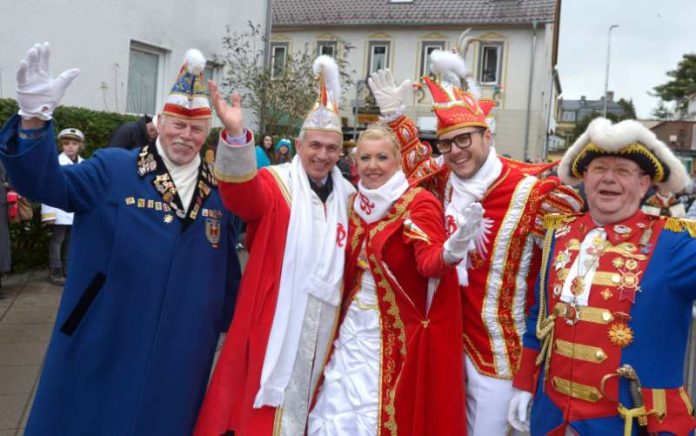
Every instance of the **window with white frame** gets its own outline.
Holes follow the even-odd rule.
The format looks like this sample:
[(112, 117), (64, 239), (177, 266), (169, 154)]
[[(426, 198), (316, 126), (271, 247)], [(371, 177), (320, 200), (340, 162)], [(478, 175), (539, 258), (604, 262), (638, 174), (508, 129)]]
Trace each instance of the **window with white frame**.
[(368, 75), (370, 75), (378, 70), (387, 68), (389, 67), (390, 41), (371, 41), (369, 44)]
[(220, 82), (220, 78), (222, 70), (222, 65), (215, 62), (208, 61), (203, 72), (204, 80), (207, 85), (207, 80), (212, 80), (219, 84)]
[(427, 76), (431, 76), (430, 65), (430, 60), (429, 55), (435, 50), (445, 50), (445, 41), (421, 41), (421, 63), (419, 71), (419, 77)]
[(317, 55), (326, 55), (332, 57), (336, 57), (337, 47), (337, 41), (317, 41)]
[(502, 42), (485, 42), (481, 44), (479, 63), (479, 83), (484, 84), (495, 85), (500, 84), (501, 80), (503, 44)]
[(563, 122), (575, 122), (576, 118), (576, 113), (572, 111), (564, 111), (562, 112), (562, 116), (561, 118)]
[(284, 74), (285, 70), (288, 53), (289, 44), (286, 42), (271, 42), (271, 74), (273, 78), (281, 76)]
[(126, 111), (130, 113), (146, 114), (154, 114), (157, 109), (157, 103), (163, 94), (164, 79), (163, 81), (165, 51), (159, 48), (139, 43), (132, 41), (130, 46), (127, 93)]

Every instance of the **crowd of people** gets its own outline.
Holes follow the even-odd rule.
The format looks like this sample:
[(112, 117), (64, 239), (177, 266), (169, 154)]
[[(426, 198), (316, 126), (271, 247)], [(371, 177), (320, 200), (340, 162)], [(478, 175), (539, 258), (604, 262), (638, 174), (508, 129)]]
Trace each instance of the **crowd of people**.
[[(552, 175), (548, 164), (520, 162), (497, 154), (491, 120), (496, 102), (481, 96), (460, 55), (438, 49), (431, 54), (431, 68), (438, 78), (424, 78), (437, 120), (436, 156), (407, 115), (411, 80), (398, 84), (389, 70), (375, 71), (367, 81), (382, 115), (380, 121), (361, 132), (352, 151), (345, 152), (339, 106), (342, 84), (335, 60), (319, 55), (310, 74), (318, 75), (318, 96), (294, 141), (262, 134), (260, 144), (244, 119), (240, 94), (224, 97), (214, 81), (203, 81), (204, 57), (192, 48), (155, 122), (144, 117), (134, 124), (141, 142), (99, 150), (88, 160), (78, 156), (85, 136), (73, 127), (53, 136), (52, 111), (80, 71), (70, 69), (54, 79), (48, 72), (51, 50), (47, 43), (33, 46), (19, 65), (16, 89), (20, 110), (0, 131), (0, 181), (43, 205), (42, 218), (52, 229), (49, 253), (50, 281), (65, 288), (25, 434), (284, 435), (503, 435), (529, 432), (533, 435), (691, 434), (696, 424), (682, 374), (696, 288), (696, 222), (684, 217), (693, 211), (675, 195), (690, 189), (691, 179), (671, 150), (639, 122), (596, 119), (567, 151)], [(215, 115), (223, 126), (213, 165), (199, 156)], [(249, 256), (242, 273), (236, 247), (244, 223)], [(9, 269), (9, 258), (0, 250), (0, 273)], [(223, 337), (218, 361), (212, 365), (218, 342)], [(64, 252), (70, 238), (70, 263)]]

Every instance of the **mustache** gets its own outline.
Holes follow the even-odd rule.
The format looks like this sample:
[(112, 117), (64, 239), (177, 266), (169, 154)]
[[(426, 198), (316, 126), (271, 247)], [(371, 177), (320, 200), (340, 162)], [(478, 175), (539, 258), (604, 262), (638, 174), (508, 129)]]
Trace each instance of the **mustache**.
[(190, 148), (193, 148), (193, 142), (191, 141), (177, 140), (172, 141), (173, 146), (174, 145), (182, 146)]

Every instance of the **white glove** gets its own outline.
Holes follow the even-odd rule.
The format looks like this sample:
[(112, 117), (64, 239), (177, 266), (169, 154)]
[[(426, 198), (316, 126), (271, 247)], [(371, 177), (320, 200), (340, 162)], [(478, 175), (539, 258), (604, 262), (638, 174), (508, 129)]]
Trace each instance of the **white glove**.
[(471, 204), (465, 208), (460, 217), (457, 218), (457, 229), (444, 244), (443, 259), (449, 264), (457, 263), (467, 257), (467, 253), (477, 247), (477, 240), (482, 233), (485, 238), (485, 228), (484, 224), (487, 224), (483, 217), (484, 210), (480, 203), (476, 202)]
[(403, 112), (405, 109), (405, 103), (409, 98), (412, 88), (412, 83), (410, 79), (406, 79), (397, 87), (391, 72), (388, 68), (372, 73), (368, 81), (370, 87), (382, 114), (387, 116), (392, 115), (397, 112)]
[(42, 44), (36, 44), (29, 50), (20, 64), (17, 74), (17, 82), (16, 87), (18, 104), (20, 108), (19, 115), (26, 118), (38, 118), (45, 121), (51, 120), (54, 109), (60, 101), (71, 82), (79, 73), (79, 69), (70, 69), (63, 72), (55, 79), (51, 77), (49, 61), (50, 61), (50, 47), (49, 42)]
[(530, 430), (530, 406), (533, 398), (531, 393), (515, 388), (508, 407), (508, 414), (507, 418), (510, 425), (517, 431), (528, 433)]

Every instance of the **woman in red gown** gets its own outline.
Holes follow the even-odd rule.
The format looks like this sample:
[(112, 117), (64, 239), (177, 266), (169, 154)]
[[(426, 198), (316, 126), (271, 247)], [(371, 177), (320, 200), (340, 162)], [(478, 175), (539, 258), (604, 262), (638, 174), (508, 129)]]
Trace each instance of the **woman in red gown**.
[(457, 263), (461, 258), (444, 249), (446, 236), (441, 205), (431, 193), (416, 187), (410, 187), (401, 169), (398, 144), (389, 130), (373, 125), (359, 136), (355, 158), (360, 181), (350, 214), (342, 314), (331, 356), (324, 371), (324, 377), (309, 418), (308, 435), (464, 435), (466, 426), (463, 382), (462, 337), (460, 296), (455, 269), (448, 263)]

